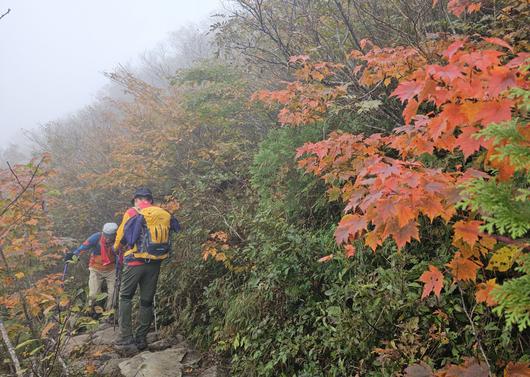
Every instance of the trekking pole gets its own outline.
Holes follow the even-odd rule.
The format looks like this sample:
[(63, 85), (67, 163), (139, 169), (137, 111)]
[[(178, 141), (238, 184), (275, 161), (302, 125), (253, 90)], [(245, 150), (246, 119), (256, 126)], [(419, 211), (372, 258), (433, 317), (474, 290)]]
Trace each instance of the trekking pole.
[(115, 332), (117, 322), (119, 297), (121, 282), (121, 266), (120, 262), (121, 256), (121, 247), (119, 253), (116, 263), (116, 277), (114, 289), (113, 300), (113, 306), (115, 311), (114, 314), (113, 325), (113, 329)]
[(154, 319), (155, 333), (159, 334), (158, 333), (157, 320), (156, 303), (156, 292), (153, 298), (153, 305)]
[(66, 276), (68, 267), (68, 263), (65, 263), (64, 266), (63, 272), (61, 280), (61, 285), (63, 289), (64, 287), (64, 283)]
[(118, 307), (119, 297), (118, 299), (120, 288), (120, 280), (121, 280), (119, 276), (120, 275), (120, 271), (118, 270), (116, 275), (116, 279), (114, 288), (113, 301), (114, 312), (113, 325), (113, 329), (115, 332), (117, 322), (118, 312)]

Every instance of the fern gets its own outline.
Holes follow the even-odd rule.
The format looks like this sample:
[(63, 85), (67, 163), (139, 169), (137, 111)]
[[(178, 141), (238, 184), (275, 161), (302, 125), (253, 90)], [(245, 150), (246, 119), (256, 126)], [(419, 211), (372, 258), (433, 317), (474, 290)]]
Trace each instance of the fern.
[(530, 150), (521, 131), (524, 126), (524, 121), (519, 118), (514, 118), (509, 121), (496, 124), (491, 124), (486, 128), (475, 134), (476, 138), (480, 138), (491, 139), (495, 147), (495, 152), (491, 159), (500, 161), (509, 160), (511, 165), (517, 170), (524, 170), (530, 166)]
[(482, 217), (485, 222), (483, 229), (489, 233), (497, 232), (501, 234), (507, 234), (515, 239), (523, 236), (530, 228), (530, 201), (527, 200), (529, 192), (528, 189), (516, 187), (515, 182), (499, 182), (492, 180), (477, 179), (469, 181), (465, 184), (463, 192), (465, 199), (460, 202), (459, 208), (467, 208), (481, 213)]
[(520, 277), (508, 280), (502, 285), (497, 287), (492, 291), (492, 295), (499, 304), (492, 310), (500, 316), (504, 314), (506, 321), (506, 326), (509, 327), (516, 325), (520, 332), (530, 327), (530, 254), (525, 254), (519, 258), (520, 265), (515, 270), (524, 273)]

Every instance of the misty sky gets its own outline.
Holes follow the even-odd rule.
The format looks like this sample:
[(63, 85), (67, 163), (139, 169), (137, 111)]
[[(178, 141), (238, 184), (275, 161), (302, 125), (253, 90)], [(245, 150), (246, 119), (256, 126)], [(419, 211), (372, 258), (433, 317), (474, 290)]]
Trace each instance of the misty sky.
[(101, 72), (111, 70), (119, 63), (131, 62), (141, 53), (154, 47), (165, 39), (168, 33), (188, 24), (201, 22), (221, 7), (218, 0), (0, 0), (0, 15), (10, 8), (12, 12), (0, 20), (0, 146), (6, 146), (22, 128), (29, 129), (66, 115), (90, 103), (106, 81)]

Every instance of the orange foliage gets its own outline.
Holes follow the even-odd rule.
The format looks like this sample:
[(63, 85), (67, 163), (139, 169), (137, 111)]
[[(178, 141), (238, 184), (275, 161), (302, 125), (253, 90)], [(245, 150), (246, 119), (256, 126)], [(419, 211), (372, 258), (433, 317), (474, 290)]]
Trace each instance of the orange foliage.
[(517, 363), (509, 362), (504, 371), (504, 377), (530, 377), (530, 364), (529, 362), (525, 362)]
[[(530, 89), (530, 84), (524, 68), (530, 54), (525, 52), (516, 53), (510, 44), (500, 38), (487, 38), (471, 41), (466, 38), (456, 38), (446, 42), (427, 42), (422, 50), (410, 47), (380, 48), (365, 40), (361, 48), (369, 52), (353, 51), (351, 56), (357, 63), (354, 73), (360, 73), (360, 83), (366, 85), (382, 83), (387, 86), (399, 81), (392, 94), (404, 104), (403, 115), (405, 126), (397, 127), (391, 135), (374, 134), (369, 136), (332, 132), (326, 140), (315, 143), (308, 143), (298, 149), (299, 166), (325, 180), (333, 193), (339, 193), (345, 203), (344, 214), (336, 229), (335, 236), (337, 243), (346, 245), (359, 238), (374, 251), (387, 239), (392, 238), (400, 250), (419, 237), (420, 218), (424, 217), (432, 221), (438, 217), (450, 224), (457, 213), (455, 205), (460, 199), (460, 184), (471, 178), (506, 180), (513, 176), (515, 170), (509, 159), (498, 161), (496, 144), (490, 139), (478, 138), (474, 134), (494, 123), (500, 123), (518, 116), (518, 99), (507, 95), (510, 88)], [(276, 102), (283, 106), (279, 116), (282, 124), (302, 124), (318, 119), (345, 93), (328, 85), (325, 90), (320, 82), (318, 92), (311, 89), (311, 85), (298, 81), (288, 85), (286, 90), (257, 94), (256, 98), (269, 104)], [(476, 281), (477, 272), (482, 265), (481, 257), (489, 253), (495, 245), (495, 240), (479, 233), (482, 222), (472, 217), (461, 219), (467, 213), (459, 213), (455, 223), (453, 244), (457, 249), (453, 259), (447, 264), (455, 281)], [(465, 160), (479, 155), (483, 170), (460, 165), (446, 171), (425, 166), (420, 160), (426, 154), (432, 155), (441, 151), (463, 156)], [(444, 280), (441, 273), (433, 266), (421, 277), (425, 285), (422, 297), (427, 297), (432, 291), (438, 296)], [(456, 15), (480, 10), (480, 1), (452, 0), (448, 5), (450, 11)], [(308, 88), (312, 102), (327, 104), (313, 117), (305, 116), (299, 102)], [(491, 290), (491, 284), (479, 285), (478, 301), (493, 304), (486, 291)], [(314, 79), (310, 67), (320, 66), (303, 57), (304, 80)], [(520, 130), (523, 145), (529, 145), (530, 135), (524, 130)], [(301, 115), (296, 120), (285, 118), (286, 113), (293, 114), (293, 108)], [(499, 170), (497, 176), (490, 173), (492, 168)], [(389, 150), (395, 150), (400, 156), (396, 157)], [(313, 98), (324, 92), (325, 96)]]
[[(0, 287), (0, 304), (4, 309), (10, 326), (19, 328), (21, 342), (29, 337), (46, 340), (52, 332), (56, 332), (59, 318), (48, 314), (58, 312), (68, 306), (68, 299), (63, 294), (61, 274), (47, 274), (63, 257), (57, 252), (62, 243), (52, 233), (52, 224), (47, 212), (46, 180), (52, 175), (47, 166), (48, 156), (44, 156), (39, 162), (35, 161), (25, 165), (17, 165), (0, 171), (0, 250), (1, 258), (0, 277), (3, 283)], [(25, 327), (24, 331), (20, 331), (21, 326)]]
[(309, 62), (307, 56), (299, 56), (291, 58), (291, 63), (296, 63), (301, 65), (296, 74), (298, 81), (288, 83), (285, 89), (277, 91), (259, 91), (253, 95), (252, 100), (256, 101), (260, 101), (270, 106), (276, 103), (285, 106), (279, 111), (278, 120), (282, 125), (290, 124), (295, 125), (308, 124), (319, 120), (323, 117), (336, 99), (346, 93), (346, 88), (342, 86), (331, 86), (324, 81), (334, 75), (336, 70), (344, 68), (339, 64), (324, 62), (314, 64)]
[(421, 298), (423, 299), (429, 296), (432, 291), (437, 297), (439, 297), (444, 284), (443, 278), (443, 274), (434, 266), (430, 265), (429, 267), (429, 271), (425, 271), (421, 276), (419, 280), (425, 284)]
[(497, 304), (496, 300), (491, 296), (491, 292), (496, 286), (496, 278), (489, 280), (485, 283), (478, 284), (476, 294), (476, 301), (479, 303), (486, 303), (487, 306), (493, 306)]
[[(410, 366), (405, 369), (405, 377), (424, 377), (428, 376), (435, 377), (487, 377), (491, 375), (489, 370), (486, 364), (474, 358), (465, 358), (464, 362), (458, 365), (450, 364), (437, 371), (433, 371), (430, 366), (422, 362)], [(504, 377), (530, 377), (530, 363), (517, 363), (509, 362), (504, 371)]]
[(223, 231), (218, 231), (210, 234), (208, 239), (202, 246), (202, 257), (205, 262), (210, 258), (211, 258), (218, 262), (222, 262), (228, 270), (236, 272), (246, 271), (250, 266), (239, 265), (234, 262), (234, 256), (229, 253), (231, 246), (229, 242), (229, 235)]

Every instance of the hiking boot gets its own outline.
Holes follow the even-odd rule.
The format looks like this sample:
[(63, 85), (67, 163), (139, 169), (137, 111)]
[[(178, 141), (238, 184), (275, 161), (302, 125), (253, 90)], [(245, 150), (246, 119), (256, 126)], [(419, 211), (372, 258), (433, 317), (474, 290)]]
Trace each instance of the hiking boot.
[(145, 338), (135, 339), (136, 347), (139, 348), (137, 349), (141, 351), (147, 348), (148, 347), (147, 342)]
[(120, 337), (114, 342), (114, 346), (120, 348), (124, 348), (131, 347), (135, 346), (134, 338), (131, 336), (127, 337)]

